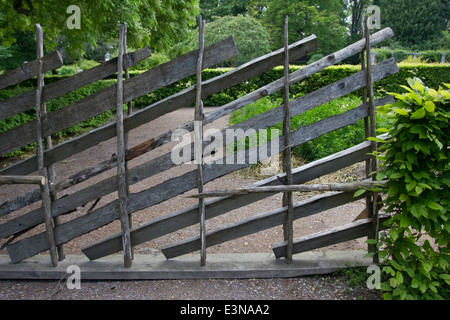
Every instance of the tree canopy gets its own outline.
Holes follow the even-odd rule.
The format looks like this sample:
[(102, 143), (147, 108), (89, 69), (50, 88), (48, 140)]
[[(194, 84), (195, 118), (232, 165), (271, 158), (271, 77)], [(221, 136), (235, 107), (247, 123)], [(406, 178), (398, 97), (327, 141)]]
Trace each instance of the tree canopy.
[[(211, 22), (206, 24), (205, 31), (205, 44), (210, 45), (225, 39), (232, 35), (239, 53), (237, 58), (231, 59), (225, 63), (225, 66), (236, 66), (242, 64), (267, 53), (270, 52), (269, 41), (268, 35), (260, 22), (251, 17), (239, 15), (237, 16), (226, 16), (218, 18)], [(192, 39), (189, 43), (189, 47), (193, 49), (198, 47), (198, 29), (192, 33)]]
[(64, 48), (72, 58), (80, 58), (87, 44), (95, 46), (97, 41), (103, 39), (118, 38), (118, 24), (126, 22), (128, 26), (127, 30), (128, 34), (127, 41), (129, 47), (136, 47), (148, 46), (156, 50), (164, 50), (186, 34), (189, 26), (195, 25), (196, 17), (199, 12), (199, 0), (109, 0), (97, 1), (85, 0), (77, 1), (76, 5), (80, 8), (80, 29), (69, 29), (66, 23), (71, 14), (66, 11), (70, 3), (58, 0), (13, 0), (0, 0), (0, 42), (3, 47), (7, 47), (16, 43), (16, 32), (34, 32), (35, 24), (38, 23), (43, 27), (45, 48), (52, 51), (60, 43), (64, 43)]
[(440, 41), (444, 38), (443, 31), (448, 31), (448, 27), (450, 12), (450, 2), (447, 0), (374, 0), (374, 4), (378, 5), (381, 9), (381, 22), (383, 27), (388, 26), (392, 28), (396, 35), (394, 41), (404, 47), (417, 50), (435, 49)]

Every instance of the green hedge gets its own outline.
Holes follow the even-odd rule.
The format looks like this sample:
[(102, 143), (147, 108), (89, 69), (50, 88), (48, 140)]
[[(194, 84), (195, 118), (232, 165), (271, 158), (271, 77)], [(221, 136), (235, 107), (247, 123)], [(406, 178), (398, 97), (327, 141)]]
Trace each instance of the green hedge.
[[(422, 79), (430, 87), (438, 88), (444, 83), (450, 83), (450, 64), (400, 64), (398, 73), (375, 83), (374, 87), (376, 95), (385, 95), (385, 91), (401, 93), (405, 90), (399, 86), (407, 83), (406, 79), (415, 76)], [(205, 106), (220, 106), (232, 101), (258, 88), (283, 77), (283, 67), (277, 67), (250, 80), (206, 98), (204, 102)], [(308, 93), (346, 77), (360, 70), (360, 66), (346, 65), (340, 65), (327, 68), (290, 87), (292, 96)], [(149, 94), (143, 96), (133, 101), (133, 108), (143, 108), (155, 102), (196, 84), (196, 77), (192, 76)], [(106, 78), (48, 103), (48, 109), (52, 111), (79, 99), (83, 98), (103, 88), (115, 83), (115, 74)], [(78, 134), (103, 123), (113, 116), (112, 111), (93, 118), (66, 130), (60, 134)], [(33, 118), (34, 110), (30, 110), (0, 122), (0, 133), (29, 120)], [(14, 96), (32, 88), (35, 84), (35, 79), (31, 79), (21, 83), (20, 86), (11, 87), (0, 91), (0, 100)], [(228, 72), (229, 68), (205, 69), (202, 74), (203, 79), (207, 80)], [(45, 84), (54, 82), (66, 77), (59, 75), (45, 75)], [(281, 91), (269, 97), (273, 100), (281, 97)], [(290, 73), (303, 67), (301, 66), (290, 66)], [(141, 74), (146, 71), (131, 71), (130, 76)], [(361, 90), (357, 90), (352, 96), (359, 97)]]
[[(396, 62), (400, 62), (407, 59), (410, 56), (412, 56), (412, 50), (402, 50), (380, 49), (372, 49), (375, 53), (377, 61), (382, 61), (390, 58), (395, 56)], [(440, 63), (441, 61), (442, 54), (446, 54), (445, 58), (447, 63), (450, 62), (450, 51), (443, 50), (439, 51), (427, 50), (429, 51), (421, 51), (417, 53), (419, 53), (418, 58), (424, 62), (433, 63)]]
[[(444, 83), (450, 83), (450, 64), (405, 64), (399, 63), (399, 72), (385, 79), (378, 81), (374, 84), (374, 89), (376, 94), (382, 95), (384, 91), (395, 92), (403, 92), (399, 85), (406, 85), (406, 79), (415, 76), (423, 79), (428, 86), (437, 88)], [(206, 106), (219, 106), (227, 103), (260, 87), (283, 77), (283, 70), (280, 66), (261, 75), (255, 77), (250, 80), (207, 98), (204, 102)], [(290, 90), (293, 95), (309, 93), (348, 76), (360, 70), (360, 66), (346, 65), (339, 65), (330, 67), (309, 77), (305, 80), (296, 84), (292, 85)], [(134, 107), (143, 108), (155, 102), (178, 92), (195, 84), (196, 80), (195, 76), (191, 76), (176, 83), (139, 98), (134, 101)], [(218, 68), (216, 69), (207, 69), (202, 72), (202, 79), (207, 80), (228, 72), (230, 68)], [(51, 83), (64, 78), (64, 76), (56, 75), (45, 76), (45, 83)], [(35, 80), (31, 79), (22, 83), (22, 86), (34, 86)], [(115, 80), (116, 75), (112, 75), (106, 79), (98, 82)], [(146, 71), (131, 71), (130, 75), (131, 77)], [(297, 70), (303, 66), (290, 66), (290, 72)], [(281, 97), (281, 93), (273, 95), (274, 99)], [(354, 95), (360, 95), (357, 91)]]

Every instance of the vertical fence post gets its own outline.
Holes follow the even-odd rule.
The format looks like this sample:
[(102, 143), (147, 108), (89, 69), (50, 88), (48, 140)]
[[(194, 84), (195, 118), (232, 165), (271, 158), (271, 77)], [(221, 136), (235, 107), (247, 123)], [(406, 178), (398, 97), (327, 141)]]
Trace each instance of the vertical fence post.
[[(369, 127), (370, 137), (376, 137), (376, 114), (373, 89), (372, 66), (372, 59), (370, 41), (370, 30), (367, 23), (368, 17), (366, 16), (364, 20), (365, 38), (365, 45), (367, 68), (367, 92), (369, 103), (369, 119), (370, 117)], [(379, 230), (378, 222), (378, 205), (377, 207), (378, 194), (375, 192), (372, 193), (372, 207), (370, 211), (368, 209), (369, 218), (372, 218), (372, 229), (368, 237), (371, 239), (378, 239), (378, 228)], [(371, 165), (370, 169), (372, 174), (372, 180), (375, 181), (376, 177), (375, 173), (378, 169), (376, 156), (374, 154), (371, 158)], [(376, 254), (373, 257), (373, 263), (378, 263), (379, 262), (376, 246), (374, 246), (370, 249)], [(372, 152), (377, 152), (377, 142), (372, 140), (372, 147), (371, 145)]]
[(122, 234), (122, 240), (124, 261), (124, 265), (127, 269), (132, 266), (132, 249), (129, 223), (128, 208), (128, 192), (126, 175), (125, 156), (126, 149), (125, 148), (125, 140), (123, 120), (123, 80), (122, 76), (123, 66), (123, 51), (125, 27), (124, 25), (120, 25), (118, 56), (117, 92), (117, 106), (116, 110), (117, 116), (117, 121), (116, 125), (117, 133), (117, 168), (119, 208)]
[[(284, 71), (284, 94), (283, 96), (284, 110), (283, 131), (285, 148), (283, 152), (283, 169), (286, 174), (286, 185), (293, 185), (291, 153), (291, 140), (290, 135), (291, 127), (290, 123), (289, 94), (289, 57), (288, 34), (288, 17), (286, 14), (284, 30), (284, 48), (285, 52)], [(286, 222), (284, 226), (284, 239), (287, 243), (286, 260), (288, 264), (292, 263), (293, 232), (293, 196), (292, 192), (284, 192), (283, 197), (282, 204), (288, 208)]]
[[(373, 209), (372, 202), (372, 194), (368, 194), (365, 200), (366, 204), (366, 208), (365, 209), (366, 213), (366, 217), (373, 217), (372, 210)], [(371, 136), (369, 120), (369, 116), (364, 118), (365, 140)], [(365, 162), (365, 167), (366, 179), (370, 178), (371, 165), (373, 158), (368, 158)], [(366, 70), (366, 52), (365, 48), (360, 52), (361, 64), (361, 70)], [(366, 32), (365, 26), (367, 23), (367, 19), (363, 17), (361, 20), (360, 29), (361, 35), (361, 39), (365, 40), (365, 30)], [(368, 102), (367, 91), (367, 86), (362, 88), (362, 102), (363, 104)], [(368, 252), (374, 252), (375, 245), (371, 244), (368, 244)]]
[(37, 57), (39, 66), (38, 69), (37, 81), (36, 98), (36, 131), (37, 153), (38, 174), (46, 179), (46, 183), (40, 185), (42, 201), (42, 205), (45, 221), (45, 225), (49, 247), (51, 262), (55, 268), (58, 264), (57, 251), (55, 242), (53, 221), (51, 211), (51, 201), (47, 169), (44, 165), (44, 157), (42, 137), (42, 102), (41, 100), (44, 83), (43, 68), (43, 63), (42, 59), (43, 55), (43, 31), (40, 25), (36, 23), (36, 33)]
[[(123, 47), (123, 54), (128, 60), (127, 51), (127, 23), (124, 23)], [(129, 132), (127, 131), (124, 135), (124, 146), (125, 150), (128, 150), (128, 142)], [(131, 115), (132, 113), (132, 101), (127, 102), (127, 117)], [(127, 68), (124, 64), (125, 79), (129, 79), (130, 78), (128, 66)], [(131, 212), (128, 216), (129, 220), (129, 228), (132, 228), (132, 216)], [(127, 196), (129, 193), (129, 188), (128, 179), (126, 179)], [(125, 158), (125, 169), (127, 173), (128, 171), (128, 162)], [(132, 257), (134, 260), (134, 253), (132, 247), (131, 250)], [(126, 64), (129, 65), (129, 63)]]
[[(204, 116), (203, 111), (203, 102), (201, 99), (202, 73), (204, 42), (204, 38), (205, 22), (200, 14), (199, 19), (199, 51), (197, 63), (197, 70), (196, 74), (197, 80), (196, 87), (195, 120), (194, 140), (195, 142), (194, 147), (195, 157), (197, 164), (197, 186), (199, 194), (203, 192), (203, 158), (202, 154), (203, 144), (203, 120)], [(204, 198), (199, 198), (200, 231), (201, 245), (201, 266), (206, 266), (206, 246), (205, 207)]]

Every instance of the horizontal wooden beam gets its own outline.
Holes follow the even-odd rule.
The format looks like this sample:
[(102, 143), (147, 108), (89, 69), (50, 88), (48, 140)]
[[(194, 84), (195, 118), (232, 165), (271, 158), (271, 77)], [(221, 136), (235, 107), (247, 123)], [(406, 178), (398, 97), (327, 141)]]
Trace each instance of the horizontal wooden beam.
[[(301, 167), (293, 169), (293, 177), (295, 183), (305, 183), (324, 175), (328, 174), (364, 160), (368, 158), (367, 154), (371, 151), (371, 143), (367, 141), (356, 146), (310, 163)], [(132, 229), (131, 231), (132, 243), (134, 246), (147, 242), (171, 232), (193, 225), (198, 222), (198, 204), (179, 210), (150, 221)], [(259, 200), (263, 199), (269, 196), (268, 194), (252, 194), (244, 197), (240, 196), (235, 196), (211, 199), (205, 202), (206, 210), (206, 219), (212, 218)], [(115, 253), (121, 250), (121, 238), (120, 234), (114, 234), (82, 248), (82, 251), (92, 260)], [(252, 184), (251, 187), (280, 185), (284, 183), (285, 176), (283, 173)]]
[[(351, 223), (334, 228), (302, 237), (294, 240), (293, 247), (293, 253), (299, 253), (308, 251), (339, 243), (367, 236), (372, 229), (372, 219), (370, 218), (357, 220)], [(284, 241), (272, 245), (272, 249), (277, 259), (285, 256), (286, 252), (286, 242)], [(380, 230), (388, 228), (382, 224), (389, 219), (389, 216), (385, 215), (380, 215)]]
[[(45, 85), (42, 94), (42, 103), (47, 102), (62, 96), (70, 92), (102, 79), (117, 72), (117, 58), (114, 58), (97, 66), (58, 81)], [(0, 101), (0, 120), (7, 118), (11, 116), (27, 110), (33, 107), (36, 99), (35, 90), (31, 90), (22, 94)], [(124, 68), (129, 68), (151, 56), (151, 51), (149, 47), (146, 47), (134, 52), (124, 55)]]
[[(198, 50), (188, 53), (166, 63), (162, 64), (143, 73), (135, 76), (124, 81), (124, 103), (128, 102), (134, 99), (175, 82), (196, 73), (195, 62), (198, 54)], [(118, 85), (115, 85), (102, 89), (87, 97), (48, 114), (43, 121), (43, 135), (48, 136), (74, 125), (113, 108), (115, 104), (115, 93)], [(35, 121), (34, 120), (14, 128), (0, 135), (0, 155), (13, 151), (25, 145), (32, 143), (35, 139), (35, 131), (31, 129), (35, 127)], [(206, 48), (205, 49), (204, 67), (206, 68), (237, 55), (237, 51), (232, 37)]]
[[(262, 214), (258, 214), (245, 220), (221, 227), (206, 234), (206, 242), (208, 247), (245, 236), (283, 224), (286, 222), (287, 207), (283, 207)], [(293, 220), (295, 220), (319, 213), (345, 204), (363, 198), (362, 196), (355, 198), (352, 194), (341, 192), (333, 192), (322, 195), (319, 195), (294, 204)], [(167, 259), (169, 259), (199, 250), (199, 237), (197, 236), (164, 246), (160, 249)]]
[(19, 279), (36, 280), (59, 280), (67, 278), (67, 271), (70, 265), (77, 265), (81, 270), (82, 281), (89, 280), (135, 280), (210, 279), (235, 279), (240, 278), (244, 279), (265, 278), (288, 278), (311, 275), (328, 274), (347, 268), (366, 266), (373, 264), (372, 260), (364, 257), (368, 251), (360, 250), (347, 251), (310, 252), (296, 255), (292, 264), (280, 263), (269, 253), (212, 253), (208, 255), (208, 268), (201, 267), (198, 261), (198, 255), (194, 254), (177, 258), (176, 263), (166, 260), (162, 254), (134, 254), (133, 268), (123, 268), (123, 255), (113, 255), (97, 262), (92, 262), (82, 255), (68, 255), (65, 260), (60, 262), (58, 267), (51, 267), (47, 262), (49, 258), (46, 254), (38, 255), (21, 264), (11, 264), (8, 255), (0, 255), (0, 279), (5, 280)]
[(335, 191), (354, 192), (360, 189), (369, 189), (375, 187), (385, 187), (385, 181), (362, 181), (360, 182), (338, 183), (293, 185), (255, 187), (230, 189), (224, 190), (217, 190), (205, 191), (201, 193), (189, 196), (191, 198), (200, 198), (217, 197), (239, 195), (244, 195), (252, 193), (271, 193), (294, 192)]
[[(0, 75), (0, 90), (5, 88), (9, 86), (17, 84), (23, 81), (37, 76), (38, 72), (38, 58), (30, 62), (24, 62), (21, 66), (14, 69), (4, 74)], [(43, 71), (44, 73), (58, 68), (63, 65), (62, 55), (57, 51), (49, 54), (43, 57)]]
[(46, 181), (45, 177), (41, 176), (0, 176), (0, 184), (38, 184), (43, 185), (47, 182)]
[[(234, 69), (224, 74), (206, 81), (202, 85), (202, 98), (221, 91), (240, 83), (269, 70), (282, 63), (284, 49), (283, 48), (253, 60)], [(132, 114), (124, 120), (125, 131), (127, 132), (164, 114), (171, 112), (195, 102), (195, 86), (186, 89), (181, 92), (166, 98)], [(50, 165), (55, 162), (60, 161), (72, 155), (87, 149), (115, 136), (115, 128), (113, 124), (110, 124), (94, 130), (87, 134), (53, 147), (53, 149), (46, 151), (45, 156), (46, 165)], [(317, 38), (312, 36), (294, 43), (290, 47), (290, 56), (294, 59), (300, 58), (317, 49)], [(0, 170), (0, 174), (17, 174), (24, 175), (34, 172), (36, 168), (34, 157), (33, 157), (12, 165), (7, 168)], [(149, 150), (153, 149), (165, 143), (170, 142), (171, 130), (164, 138), (154, 142)], [(206, 117), (204, 121), (206, 125), (214, 120)]]

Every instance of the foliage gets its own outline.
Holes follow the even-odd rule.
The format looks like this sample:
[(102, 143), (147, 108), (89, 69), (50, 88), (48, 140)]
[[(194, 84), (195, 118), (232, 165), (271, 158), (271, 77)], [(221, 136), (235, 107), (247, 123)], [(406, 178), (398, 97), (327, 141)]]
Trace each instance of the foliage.
[[(384, 48), (379, 49), (372, 49), (375, 53), (377, 62), (380, 62), (393, 57), (395, 58), (397, 62), (402, 62), (406, 60), (411, 56), (412, 50), (398, 50), (400, 49), (395, 50)], [(446, 62), (450, 62), (450, 50), (426, 50), (418, 52), (420, 60), (414, 62), (419, 63), (441, 63), (441, 55), (444, 54), (446, 55)]]
[(10, 47), (0, 47), (0, 69), (7, 70), (15, 68), (23, 64), (24, 61), (33, 61), (36, 57), (36, 43), (34, 34), (31, 32), (25, 32), (15, 31), (14, 34), (16, 41), (15, 45)]
[(271, 42), (271, 49), (277, 49), (283, 47), (285, 15), (289, 15), (289, 42), (292, 43), (313, 34), (317, 35), (319, 46), (317, 53), (328, 54), (344, 47), (348, 40), (347, 29), (345, 20), (346, 18), (344, 11), (344, 0), (326, 0), (316, 1), (308, 0), (304, 1), (290, 0), (267, 0), (267, 8), (262, 13), (262, 20), (269, 33)]
[[(211, 45), (232, 36), (236, 44), (238, 51), (238, 56), (223, 63), (222, 66), (230, 67), (231, 66), (237, 66), (270, 52), (269, 41), (266, 31), (260, 22), (253, 18), (240, 15), (235, 17), (231, 16), (224, 16), (206, 24), (205, 31), (205, 46)], [(198, 48), (198, 28), (192, 34), (187, 47), (193, 50)]]
[(163, 1), (155, 0), (125, 0), (92, 1), (88, 0), (77, 1), (76, 5), (81, 9), (81, 24), (80, 29), (69, 29), (66, 24), (67, 20), (72, 14), (65, 11), (70, 4), (62, 0), (22, 1), (14, 1), (0, 0), (0, 39), (3, 46), (8, 47), (16, 43), (15, 31), (19, 30), (25, 32), (35, 32), (35, 24), (39, 23), (43, 27), (45, 47), (49, 51), (57, 47), (58, 43), (65, 43), (64, 47), (69, 55), (75, 60), (81, 57), (87, 43), (95, 47), (98, 39), (118, 39), (118, 24), (126, 22), (128, 26), (127, 42), (129, 47), (137, 48), (149, 45), (154, 49), (160, 51), (169, 47), (177, 40), (184, 37), (188, 28), (193, 24), (198, 13), (198, 0), (167, 0)]
[(439, 46), (442, 36), (442, 30), (447, 30), (448, 26), (448, 18), (450, 15), (450, 4), (448, 1), (436, 0), (375, 0), (373, 3), (381, 8), (381, 21), (382, 27), (388, 26), (392, 28), (396, 36), (390, 42), (397, 42), (401, 45), (409, 48), (413, 50), (422, 50), (433, 49)]
[(387, 222), (391, 230), (381, 236), (378, 245), (383, 247), (380, 251), (380, 258), (384, 259), (385, 267), (382, 269), (388, 280), (380, 286), (385, 292), (384, 299), (450, 299), (450, 273), (449, 269), (450, 257), (449, 245), (450, 239), (450, 217), (449, 212), (450, 190), (450, 170), (449, 165), (450, 151), (449, 140), (450, 130), (449, 123), (450, 113), (449, 109), (450, 91), (440, 88), (436, 91), (425, 86), (419, 78), (408, 79), (409, 86), (402, 86), (408, 91), (404, 94), (392, 93), (397, 101), (393, 104), (389, 104), (378, 109), (379, 113), (389, 116), (393, 128), (382, 130), (389, 133), (389, 139), (385, 142), (380, 142), (380, 149), (386, 153), (378, 155), (384, 167), (377, 175), (377, 179), (387, 179), (386, 199), (384, 200), (386, 211), (394, 216)]
[(248, 11), (247, 7), (254, 1), (252, 0), (229, 0), (225, 1), (219, 0), (200, 0), (200, 8), (202, 16), (206, 21), (212, 21), (220, 17), (229, 16), (245, 15)]
[(58, 75), (72, 75), (77, 73), (77, 67), (75, 66), (62, 66), (56, 70)]

